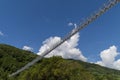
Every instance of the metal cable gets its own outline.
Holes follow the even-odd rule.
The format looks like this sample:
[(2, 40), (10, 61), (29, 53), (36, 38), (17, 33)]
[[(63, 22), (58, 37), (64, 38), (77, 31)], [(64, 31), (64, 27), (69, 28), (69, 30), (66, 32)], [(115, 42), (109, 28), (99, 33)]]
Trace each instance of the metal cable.
[(118, 3), (119, 1), (120, 3), (120, 0), (112, 0), (110, 1), (106, 4), (102, 7), (104, 8), (102, 8), (92, 16), (91, 16), (88, 18), (87, 18), (85, 22), (84, 22), (76, 28), (75, 28), (67, 35), (59, 42), (58, 42), (49, 49), (44, 52), (39, 56), (35, 59), (27, 64), (23, 67), (10, 75), (8, 76), (10, 77), (14, 76), (18, 74), (26, 69), (27, 69), (34, 64), (43, 58), (43, 57), (51, 52), (62, 44), (69, 39), (78, 32), (84, 28), (89, 24), (95, 20), (100, 16), (107, 11), (112, 7)]

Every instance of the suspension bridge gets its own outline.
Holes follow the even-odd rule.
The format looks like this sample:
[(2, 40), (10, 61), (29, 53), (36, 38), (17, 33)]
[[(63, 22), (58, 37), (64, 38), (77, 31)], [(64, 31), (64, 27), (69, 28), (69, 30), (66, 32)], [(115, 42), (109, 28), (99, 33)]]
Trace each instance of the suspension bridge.
[(62, 44), (73, 36), (78, 32), (94, 21), (104, 13), (114, 6), (118, 3), (120, 2), (120, 0), (110, 0), (105, 4), (104, 5), (104, 6), (98, 10), (95, 14), (90, 16), (81, 24), (75, 28), (64, 37), (63, 37), (61, 41), (56, 43), (49, 49), (44, 52), (39, 56), (37, 56), (34, 60), (30, 62), (20, 69), (13, 73), (8, 76), (10, 77), (14, 76), (18, 74), (26, 69), (27, 69), (31, 66), (33, 65), (40, 60), (45, 56), (51, 52)]

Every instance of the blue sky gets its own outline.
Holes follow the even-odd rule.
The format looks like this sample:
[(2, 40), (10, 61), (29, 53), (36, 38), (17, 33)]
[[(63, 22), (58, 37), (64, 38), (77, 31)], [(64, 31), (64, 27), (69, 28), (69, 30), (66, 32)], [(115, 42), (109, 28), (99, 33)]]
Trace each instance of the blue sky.
[[(9, 44), (15, 46), (19, 48), (21, 48), (25, 45), (29, 46), (33, 48), (35, 53), (38, 52), (38, 51), (44, 40), (52, 36), (57, 36), (62, 37), (72, 30), (73, 26), (68, 26), (68, 23), (73, 22), (71, 23), (75, 23), (79, 25), (80, 23), (81, 22), (91, 14), (98, 10), (107, 0), (0, 0), (0, 44), (1, 43)], [(99, 55), (101, 51), (106, 49), (114, 45), (117, 47), (118, 51), (120, 51), (120, 36), (119, 38), (120, 32), (120, 5), (118, 4), (111, 9), (103, 15), (98, 19), (89, 25), (84, 29), (80, 32), (80, 36), (79, 45), (78, 47), (82, 52), (88, 59), (90, 61), (95, 61), (100, 60)]]

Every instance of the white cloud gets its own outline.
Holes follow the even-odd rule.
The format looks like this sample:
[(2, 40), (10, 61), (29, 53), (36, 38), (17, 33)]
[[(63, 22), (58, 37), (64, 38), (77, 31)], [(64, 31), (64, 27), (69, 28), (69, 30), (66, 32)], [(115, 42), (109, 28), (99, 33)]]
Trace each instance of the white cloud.
[(3, 32), (0, 31), (0, 36), (3, 36), (4, 35)]
[(116, 46), (112, 46), (108, 49), (104, 50), (100, 53), (100, 57), (102, 60), (97, 62), (96, 64), (100, 64), (99, 65), (111, 68), (120, 70), (120, 59), (116, 60), (116, 58), (119, 54), (119, 52), (117, 52), (117, 47)]
[(74, 27), (77, 28), (77, 24), (75, 23), (74, 22)]
[(116, 69), (120, 70), (120, 59), (116, 60), (113, 64), (113, 67)]
[[(53, 51), (44, 57), (60, 56), (61, 56), (66, 59), (74, 59), (78, 60), (87, 61), (87, 58), (83, 56), (82, 52), (77, 48), (76, 48), (78, 45), (79, 37), (79, 33), (77, 33), (77, 34), (70, 38), (71, 39), (67, 41)], [(38, 53), (36, 54), (41, 55), (41, 53), (42, 53), (48, 49), (50, 49), (50, 47), (51, 47), (56, 43), (62, 40), (61, 39), (60, 37), (51, 37), (49, 38), (43, 42), (43, 46), (40, 48)]]
[(68, 26), (73, 26), (74, 25), (71, 21), (70, 23), (69, 21)]
[(33, 51), (33, 48), (32, 48), (28, 46), (23, 46), (23, 48), (21, 49), (28, 51)]
[(68, 26), (75, 26), (73, 27), (77, 28), (77, 24), (75, 23), (70, 22), (69, 24), (68, 22)]

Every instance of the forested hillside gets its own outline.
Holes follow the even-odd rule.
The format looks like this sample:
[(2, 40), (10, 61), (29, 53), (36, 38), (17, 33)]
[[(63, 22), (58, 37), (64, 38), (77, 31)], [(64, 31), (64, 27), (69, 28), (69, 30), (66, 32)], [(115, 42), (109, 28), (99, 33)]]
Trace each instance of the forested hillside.
[(0, 44), (0, 80), (7, 80), (7, 76), (11, 73), (15, 71), (23, 66), (30, 61), (35, 58), (36, 55), (35, 55), (31, 52), (26, 51), (22, 50), (19, 49), (9, 45), (4, 44)]
[(37, 55), (31, 52), (22, 50), (9, 45), (4, 44), (0, 44), (0, 80), (120, 80), (120, 71), (106, 68), (98, 65), (93, 64), (80, 61), (74, 60), (70, 60), (64, 59), (60, 57), (45, 58), (40, 61), (33, 66), (19, 74), (19, 75), (9, 78), (8, 75), (14, 72), (19, 69), (30, 61), (34, 59)]

